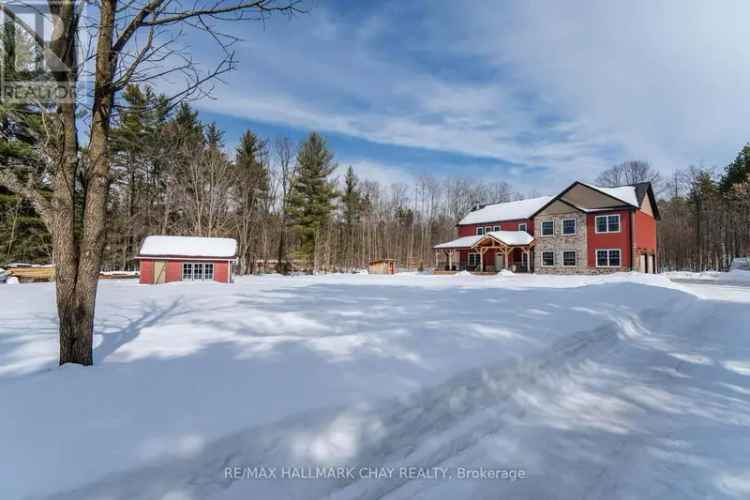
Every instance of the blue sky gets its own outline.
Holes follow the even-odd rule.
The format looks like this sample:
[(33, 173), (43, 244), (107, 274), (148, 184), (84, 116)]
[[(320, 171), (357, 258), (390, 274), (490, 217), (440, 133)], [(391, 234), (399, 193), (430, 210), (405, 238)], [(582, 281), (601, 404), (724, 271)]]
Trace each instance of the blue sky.
[[(744, 23), (750, 13), (750, 2), (723, 2), (720, 9), (708, 2), (619, 2), (381, 1), (316, 1), (306, 3), (310, 13), (289, 19), (277, 16), (265, 24), (232, 25), (227, 28), (244, 39), (237, 47), (240, 67), (214, 89), (214, 99), (195, 102), (204, 121), (216, 121), (226, 132), (227, 143), (232, 147), (246, 128), (269, 138), (283, 134), (299, 140), (313, 129), (326, 135), (340, 165), (352, 164), (359, 175), (384, 182), (411, 182), (420, 175), (448, 176), (457, 175), (509, 181), (519, 191), (551, 192), (577, 178), (592, 180), (599, 171), (619, 161), (643, 158), (666, 174), (689, 165), (725, 165), (750, 137), (748, 93), (750, 86), (749, 51)], [(207, 67), (216, 59), (216, 47), (196, 36), (190, 40), (193, 56)]]

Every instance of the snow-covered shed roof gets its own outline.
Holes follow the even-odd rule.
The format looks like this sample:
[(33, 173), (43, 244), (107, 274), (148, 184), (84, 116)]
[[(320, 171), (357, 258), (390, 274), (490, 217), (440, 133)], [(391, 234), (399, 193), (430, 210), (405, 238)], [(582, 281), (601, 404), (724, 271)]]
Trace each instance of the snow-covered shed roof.
[(469, 213), (459, 221), (459, 225), (484, 223), (511, 220), (526, 219), (531, 217), (538, 210), (552, 199), (550, 195), (522, 200), (488, 205)]
[(163, 236), (149, 236), (144, 240), (138, 257), (192, 257), (215, 258), (235, 258), (237, 251), (237, 244), (236, 240), (229, 238), (192, 237), (176, 236)]

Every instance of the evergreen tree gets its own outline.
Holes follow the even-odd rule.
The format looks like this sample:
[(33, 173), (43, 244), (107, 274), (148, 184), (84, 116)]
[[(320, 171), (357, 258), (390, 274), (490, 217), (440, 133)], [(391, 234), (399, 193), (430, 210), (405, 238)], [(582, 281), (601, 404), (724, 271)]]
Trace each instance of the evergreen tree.
[(297, 156), (297, 174), (293, 182), (292, 191), (289, 202), (289, 217), (292, 229), (296, 232), (300, 240), (300, 257), (313, 260), (313, 266), (317, 271), (316, 244), (322, 228), (326, 225), (333, 209), (332, 202), (338, 194), (329, 178), (336, 166), (332, 161), (334, 156), (328, 149), (324, 139), (317, 133), (313, 132), (299, 148)]
[(255, 272), (254, 265), (256, 260), (258, 237), (258, 223), (264, 208), (268, 206), (268, 200), (270, 196), (270, 177), (267, 162), (268, 152), (266, 142), (258, 138), (253, 132), (248, 130), (242, 135), (241, 140), (236, 152), (235, 164), (237, 177), (237, 191), (239, 196), (240, 214), (238, 223), (240, 268), (241, 275), (250, 272)]
[(748, 176), (750, 176), (750, 144), (748, 142), (738, 154), (735, 160), (726, 167), (725, 172), (720, 181), (720, 188), (723, 193), (731, 191), (734, 186), (748, 182)]
[(353, 171), (350, 165), (346, 171), (344, 191), (342, 197), (345, 242), (345, 258), (346, 264), (350, 267), (354, 266), (353, 260), (355, 252), (356, 238), (354, 233), (356, 227), (359, 223), (361, 214), (362, 197), (358, 187), (358, 180)]

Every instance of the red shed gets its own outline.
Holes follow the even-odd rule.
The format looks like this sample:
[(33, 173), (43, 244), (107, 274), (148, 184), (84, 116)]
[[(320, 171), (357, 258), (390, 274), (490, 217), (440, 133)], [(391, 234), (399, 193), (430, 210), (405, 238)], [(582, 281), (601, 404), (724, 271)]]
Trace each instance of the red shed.
[(158, 284), (179, 281), (215, 281), (225, 283), (232, 283), (232, 263), (236, 261), (237, 245), (237, 240), (226, 238), (186, 237), (180, 236), (148, 236), (144, 241), (140, 251), (136, 258), (140, 263), (140, 283), (147, 284)]

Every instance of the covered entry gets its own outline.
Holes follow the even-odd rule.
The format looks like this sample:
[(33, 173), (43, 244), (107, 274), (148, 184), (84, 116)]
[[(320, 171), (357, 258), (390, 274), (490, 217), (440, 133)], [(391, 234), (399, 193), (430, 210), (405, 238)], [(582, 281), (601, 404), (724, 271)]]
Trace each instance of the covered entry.
[(533, 260), (532, 255), (534, 241), (533, 237), (524, 231), (494, 231), (480, 235), (464, 237), (434, 246), (435, 258), (435, 269), (440, 272), (451, 272), (463, 270), (492, 273), (507, 269), (517, 272), (531, 272), (530, 264)]

